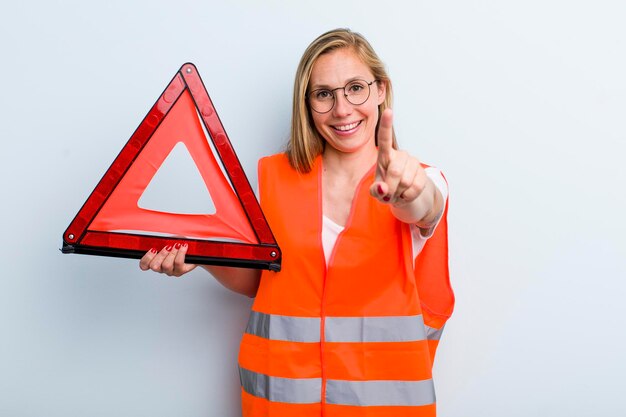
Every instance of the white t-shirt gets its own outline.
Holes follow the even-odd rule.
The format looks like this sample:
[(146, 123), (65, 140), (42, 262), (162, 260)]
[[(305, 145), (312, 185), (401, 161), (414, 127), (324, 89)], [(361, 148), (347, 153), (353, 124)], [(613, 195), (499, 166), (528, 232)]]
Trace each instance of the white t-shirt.
[[(324, 215), (322, 229), (322, 239), (323, 249), (327, 266), (331, 254), (339, 234), (344, 230), (344, 227), (339, 225)], [(414, 259), (420, 253), (427, 240), (434, 232), (444, 210), (438, 216), (437, 221), (426, 236), (423, 236), (419, 228), (415, 225), (410, 225), (413, 242), (412, 246)], [(447, 202), (448, 189), (447, 184), (442, 175), (440, 170), (434, 167), (429, 167), (425, 169), (427, 175), (433, 182), (442, 195), (444, 203), (444, 209)]]

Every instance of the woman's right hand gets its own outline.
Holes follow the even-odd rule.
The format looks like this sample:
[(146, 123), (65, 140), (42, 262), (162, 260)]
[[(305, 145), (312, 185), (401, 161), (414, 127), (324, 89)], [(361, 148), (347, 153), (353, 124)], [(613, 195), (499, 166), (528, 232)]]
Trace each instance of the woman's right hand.
[(140, 268), (145, 271), (150, 270), (170, 276), (178, 277), (196, 268), (197, 265), (185, 263), (185, 257), (188, 247), (187, 243), (175, 243), (177, 244), (167, 246), (158, 252), (154, 248), (147, 252), (141, 259), (139, 264)]
[[(150, 249), (141, 259), (139, 264), (140, 268), (145, 271), (150, 270), (170, 276), (180, 277), (182, 275), (195, 269), (198, 265), (185, 263), (185, 257), (188, 247), (186, 243), (182, 244), (178, 243), (164, 248), (159, 252), (154, 249)], [(246, 295), (249, 297), (255, 297), (259, 284), (261, 274), (261, 270), (242, 268), (208, 265), (202, 265), (202, 267), (215, 277), (223, 286), (235, 292)]]

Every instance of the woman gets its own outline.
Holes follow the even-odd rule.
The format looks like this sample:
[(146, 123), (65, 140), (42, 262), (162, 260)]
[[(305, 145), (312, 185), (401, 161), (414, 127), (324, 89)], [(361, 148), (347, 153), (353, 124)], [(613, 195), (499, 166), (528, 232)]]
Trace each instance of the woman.
[[(204, 267), (228, 288), (256, 298), (240, 350), (239, 361), (242, 386), (243, 416), (435, 416), (435, 398), (431, 372), (434, 353), (443, 324), (452, 311), (453, 297), (448, 281), (445, 213), (447, 189), (439, 170), (424, 167), (416, 158), (397, 148), (391, 114), (392, 86), (383, 64), (364, 37), (343, 28), (323, 34), (306, 49), (296, 74), (291, 135), (286, 153), (261, 159), (259, 166), (260, 203), (283, 253), (282, 271), (274, 272), (211, 266)], [(140, 267), (179, 277), (196, 266), (184, 263), (185, 245), (149, 251), (140, 262)]]

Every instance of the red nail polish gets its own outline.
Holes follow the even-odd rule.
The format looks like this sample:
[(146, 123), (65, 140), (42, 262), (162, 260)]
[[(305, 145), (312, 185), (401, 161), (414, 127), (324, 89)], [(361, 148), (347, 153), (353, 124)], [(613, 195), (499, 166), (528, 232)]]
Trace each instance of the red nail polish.
[(171, 251), (173, 247), (172, 245), (168, 245), (165, 249), (168, 251)]
[(384, 198), (383, 196), (383, 200), (386, 202), (389, 202), (390, 201), (390, 197), (389, 196), (385, 196)]
[(182, 246), (186, 248), (187, 246), (188, 248), (188, 244), (186, 243), (185, 242)]
[(175, 249), (180, 249), (181, 245), (180, 243), (176, 243), (174, 246)]
[(383, 190), (381, 185), (379, 184), (378, 183), (377, 190), (380, 195), (383, 195)]
[(152, 248), (148, 251), (152, 253), (156, 253), (157, 252), (156, 248)]

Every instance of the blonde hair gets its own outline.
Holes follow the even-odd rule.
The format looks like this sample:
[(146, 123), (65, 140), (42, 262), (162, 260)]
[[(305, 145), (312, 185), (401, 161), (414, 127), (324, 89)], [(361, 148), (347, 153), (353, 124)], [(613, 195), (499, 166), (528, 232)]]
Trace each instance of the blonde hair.
[[(347, 29), (336, 29), (324, 33), (312, 42), (304, 52), (297, 69), (294, 84), (292, 116), (290, 138), (285, 152), (292, 167), (302, 173), (310, 172), (315, 158), (323, 152), (325, 144), (325, 140), (315, 128), (306, 99), (306, 95), (313, 66), (318, 58), (322, 55), (341, 48), (350, 48), (371, 71), (375, 79), (386, 86), (386, 95), (383, 103), (379, 105), (379, 117), (386, 108), (390, 108), (392, 104), (392, 86), (384, 65), (367, 40), (360, 34)], [(393, 133), (393, 147), (397, 148), (395, 133)]]

